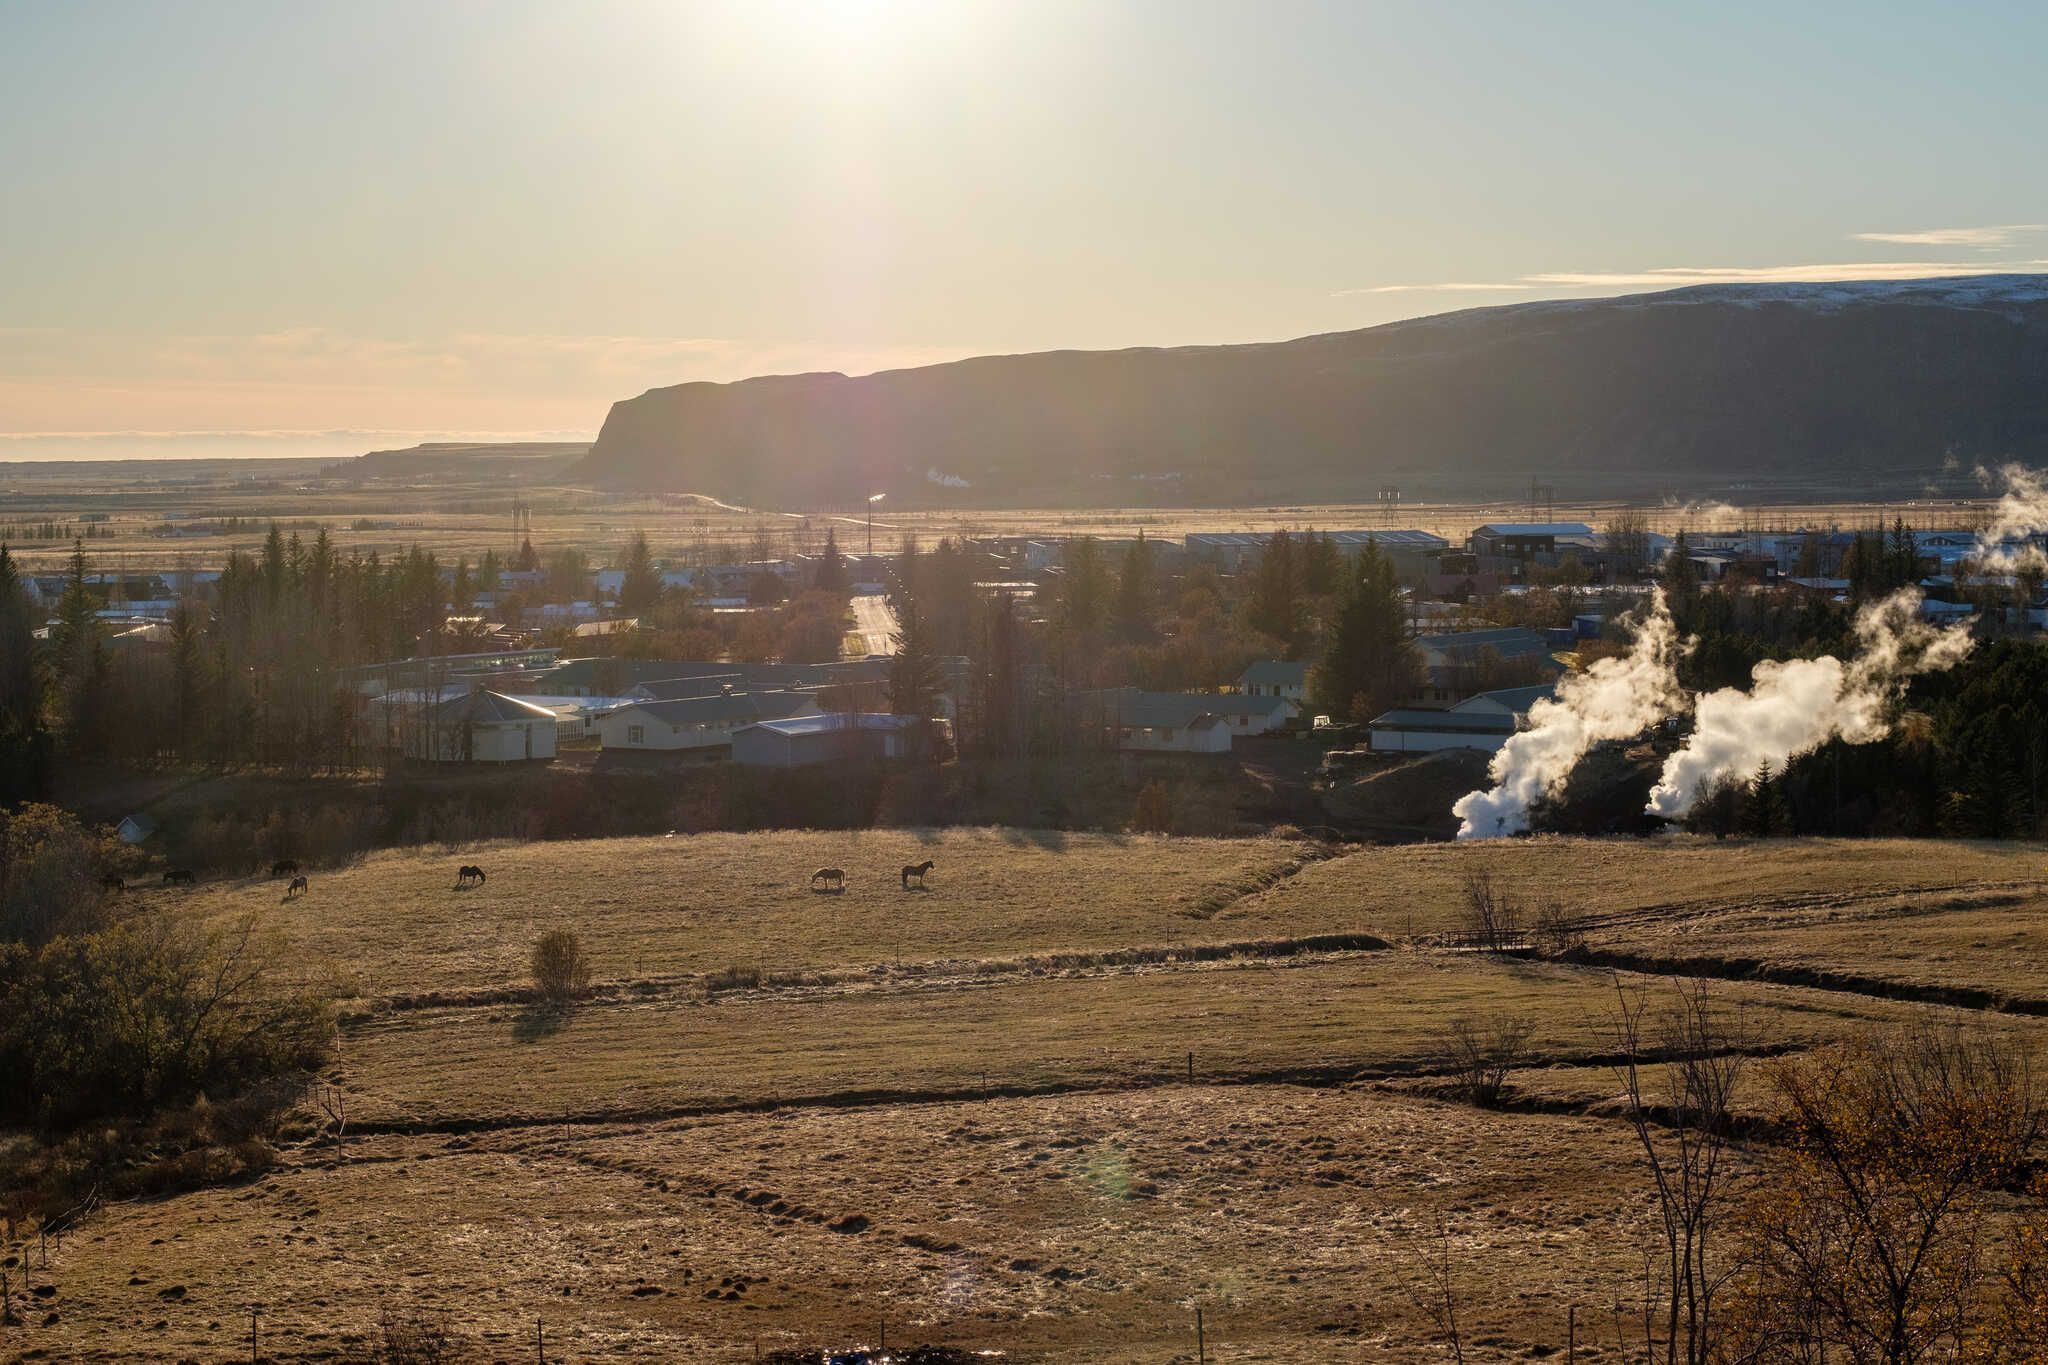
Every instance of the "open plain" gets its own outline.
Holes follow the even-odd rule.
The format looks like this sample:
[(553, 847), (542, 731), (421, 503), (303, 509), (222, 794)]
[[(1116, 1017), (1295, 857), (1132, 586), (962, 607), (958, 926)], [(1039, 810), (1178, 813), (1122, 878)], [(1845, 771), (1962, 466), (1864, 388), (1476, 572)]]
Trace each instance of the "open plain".
[[(252, 917), (271, 946), (340, 999), (342, 1042), (324, 1115), (257, 1181), (109, 1208), (50, 1250), (44, 1320), (0, 1334), (0, 1359), (249, 1359), (252, 1309), (263, 1360), (352, 1360), (394, 1312), (438, 1320), (478, 1360), (747, 1360), (782, 1349), (931, 1344), (1041, 1361), (1194, 1360), (1198, 1308), (1209, 1360), (1430, 1359), (1438, 1335), (1408, 1287), (1439, 1223), (1456, 1242), (1468, 1358), (1508, 1360), (1559, 1353), (1571, 1329), (1581, 1359), (1614, 1361), (1639, 1295), (1649, 1196), (1613, 1101), (1616, 992), (1670, 993), (1684, 973), (1703, 974), (1759, 1059), (1932, 1011), (1979, 1021), (2037, 1053), (2048, 1038), (2048, 868), (2030, 845), (1888, 843), (1520, 840), (1506, 845), (1353, 848), (1282, 839), (1205, 840), (961, 829), (703, 836), (380, 853), (315, 876), (307, 896), (260, 878), (146, 892), (215, 927)], [(1446, 1088), (1443, 1038), (1457, 1019), (1503, 1017), (1529, 1025), (1529, 1054), (1500, 1110), (1466, 1106)], [(1573, 921), (1493, 955), (1463, 946), (1462, 883), (1483, 868), (1525, 906), (1568, 902)], [(581, 934), (593, 967), (590, 997), (561, 1011), (528, 1000), (525, 958), (536, 936), (562, 926)], [(904, 889), (899, 867), (930, 858), (929, 890)], [(811, 871), (845, 868), (844, 893), (812, 889)], [(458, 862), (487, 867), (484, 886), (455, 888)], [(1767, 1127), (1743, 1158), (1770, 1161)]]

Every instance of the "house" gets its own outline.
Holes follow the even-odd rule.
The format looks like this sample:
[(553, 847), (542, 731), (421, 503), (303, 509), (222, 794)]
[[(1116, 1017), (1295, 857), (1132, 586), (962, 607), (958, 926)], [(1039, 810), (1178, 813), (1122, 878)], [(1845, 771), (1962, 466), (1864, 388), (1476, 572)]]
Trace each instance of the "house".
[(1414, 643), (1422, 663), (1422, 689), (1417, 701), (1447, 704), (1513, 682), (1527, 684), (1563, 671), (1551, 656), (1551, 647), (1544, 632), (1520, 627), (1500, 627), (1417, 636)]
[(1300, 714), (1300, 705), (1284, 697), (1230, 693), (1218, 694), (1148, 692), (1133, 687), (1088, 693), (1081, 698), (1083, 725), (1095, 727), (1118, 749), (1140, 752), (1228, 753), (1233, 737), (1258, 735), (1283, 726)]
[(154, 818), (146, 814), (136, 813), (124, 817), (116, 827), (117, 836), (125, 844), (133, 845), (142, 843), (153, 835), (158, 827)]
[(1247, 696), (1278, 696), (1299, 704), (1304, 700), (1309, 665), (1303, 661), (1261, 660), (1250, 664), (1239, 677), (1236, 688)]
[(1376, 752), (1426, 752), (1455, 748), (1468, 748), (1491, 752), (1500, 749), (1510, 736), (1526, 726), (1530, 709), (1537, 701), (1554, 698), (1554, 687), (1545, 685), (1497, 690), (1479, 694), (1445, 710), (1401, 708), (1383, 714), (1368, 723), (1369, 747)]
[(403, 750), (408, 757), (433, 762), (499, 762), (550, 761), (556, 756), (558, 723), (554, 712), (504, 694), (479, 688), (463, 695), (420, 707), (403, 730)]
[(809, 693), (777, 691), (752, 693), (728, 692), (669, 700), (634, 700), (605, 714), (596, 725), (606, 752), (642, 751), (685, 752), (694, 757), (724, 757), (730, 750), (735, 733), (761, 722), (816, 716), (822, 713), (815, 696)]
[(792, 768), (836, 761), (904, 758), (913, 752), (918, 727), (929, 723), (918, 717), (875, 713), (837, 712), (762, 721), (739, 729), (731, 735), (732, 760), (746, 766)]
[(1527, 523), (1493, 523), (1476, 528), (1468, 538), (1468, 549), (1479, 569), (1517, 572), (1530, 565), (1554, 566), (1567, 551), (1576, 551), (1584, 560), (1601, 549), (1601, 539), (1588, 524), (1580, 522), (1531, 522)]

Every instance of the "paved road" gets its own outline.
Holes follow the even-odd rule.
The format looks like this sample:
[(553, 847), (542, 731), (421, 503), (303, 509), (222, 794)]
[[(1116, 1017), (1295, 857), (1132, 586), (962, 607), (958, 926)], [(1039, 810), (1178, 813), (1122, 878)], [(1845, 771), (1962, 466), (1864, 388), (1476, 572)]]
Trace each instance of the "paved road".
[(862, 594), (851, 597), (855, 625), (848, 635), (848, 646), (860, 654), (890, 654), (894, 652), (893, 638), (898, 628), (898, 622), (885, 596), (878, 594)]

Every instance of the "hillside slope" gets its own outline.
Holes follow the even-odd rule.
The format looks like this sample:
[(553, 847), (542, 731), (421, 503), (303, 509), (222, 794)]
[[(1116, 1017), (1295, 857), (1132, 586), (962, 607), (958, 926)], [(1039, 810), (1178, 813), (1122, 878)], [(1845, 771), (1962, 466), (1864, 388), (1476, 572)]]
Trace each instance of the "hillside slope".
[(810, 506), (852, 502), (879, 488), (899, 501), (973, 504), (1235, 502), (1370, 496), (1381, 480), (1399, 481), (1411, 496), (1499, 493), (1540, 475), (1564, 492), (1794, 479), (1813, 491), (1917, 490), (1946, 463), (2048, 458), (2048, 275), (1904, 282), (1701, 287), (1611, 299), (1535, 303), (1479, 309), (1269, 344), (995, 356), (860, 377), (816, 373), (661, 388), (615, 404), (578, 476), (607, 486), (698, 491), (761, 505)]

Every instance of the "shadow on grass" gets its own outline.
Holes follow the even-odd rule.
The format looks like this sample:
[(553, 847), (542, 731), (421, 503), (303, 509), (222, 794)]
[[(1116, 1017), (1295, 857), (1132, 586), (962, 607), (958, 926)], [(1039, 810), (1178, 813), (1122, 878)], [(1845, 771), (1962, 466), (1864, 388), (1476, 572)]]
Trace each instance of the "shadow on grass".
[(514, 1018), (513, 1035), (515, 1041), (522, 1043), (536, 1042), (553, 1036), (567, 1027), (575, 1010), (572, 1004), (543, 1001), (528, 1002)]

